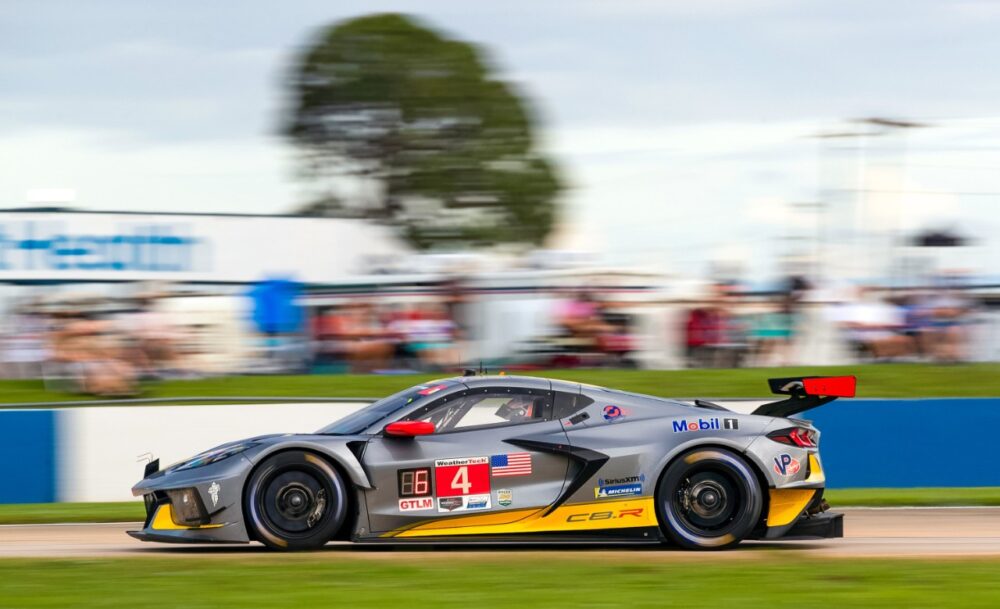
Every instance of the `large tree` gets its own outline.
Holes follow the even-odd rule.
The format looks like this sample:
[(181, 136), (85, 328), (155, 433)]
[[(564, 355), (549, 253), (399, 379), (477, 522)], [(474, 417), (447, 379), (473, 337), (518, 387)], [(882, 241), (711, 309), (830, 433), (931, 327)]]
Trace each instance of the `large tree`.
[(471, 44), (449, 38), (402, 14), (381, 14), (349, 20), (328, 27), (304, 53), (292, 75), (292, 106), (284, 129), (303, 153), (303, 173), (318, 189), (301, 211), (312, 214), (361, 216), (398, 227), (403, 237), (419, 248), (507, 243), (539, 244), (548, 233), (554, 221), (555, 199), (561, 187), (552, 164), (536, 150), (532, 114), (510, 85), (496, 78), (481, 51)]

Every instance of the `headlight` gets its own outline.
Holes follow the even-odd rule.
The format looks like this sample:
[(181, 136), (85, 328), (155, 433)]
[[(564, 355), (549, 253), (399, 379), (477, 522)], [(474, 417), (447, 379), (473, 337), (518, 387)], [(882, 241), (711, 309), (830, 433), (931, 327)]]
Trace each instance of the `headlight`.
[(175, 471), (186, 470), (211, 464), (243, 452), (259, 444), (255, 442), (242, 442), (234, 444), (227, 445), (204, 452), (178, 465), (174, 469)]
[(194, 526), (208, 523), (209, 519), (195, 488), (186, 488), (166, 491), (171, 505), (171, 514), (173, 523), (184, 526)]

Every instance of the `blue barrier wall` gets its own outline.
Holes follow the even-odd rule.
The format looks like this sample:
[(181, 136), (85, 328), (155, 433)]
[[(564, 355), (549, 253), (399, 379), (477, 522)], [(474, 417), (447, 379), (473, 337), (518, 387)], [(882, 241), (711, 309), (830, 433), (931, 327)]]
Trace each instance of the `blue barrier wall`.
[(800, 415), (813, 421), (821, 432), (820, 449), (829, 488), (879, 487), (909, 487), (1000, 486), (1000, 456), (996, 447), (1000, 431), (1000, 398), (968, 399), (945, 398), (941, 399), (903, 399), (897, 400), (843, 399)]
[[(1000, 458), (994, 448), (1000, 429), (1000, 398), (970, 399), (840, 400), (802, 415), (812, 420), (822, 432), (821, 451), (829, 488), (947, 486), (1000, 486), (1000, 468), (995, 464)], [(0, 503), (54, 502), (61, 495), (56, 460), (71, 458), (66, 447), (57, 446), (57, 437), (67, 438), (83, 430), (66, 429), (57, 435), (57, 427), (66, 425), (73, 419), (51, 410), (0, 410)]]
[(56, 435), (55, 430), (56, 412), (49, 410), (0, 410), (0, 503), (19, 503), (52, 502), (56, 500)]

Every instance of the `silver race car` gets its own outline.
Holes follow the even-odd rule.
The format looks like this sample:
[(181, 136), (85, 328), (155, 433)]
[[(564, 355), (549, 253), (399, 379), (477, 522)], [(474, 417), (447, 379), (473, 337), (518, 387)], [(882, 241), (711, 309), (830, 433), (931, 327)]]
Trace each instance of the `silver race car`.
[(815, 377), (770, 379), (772, 391), (788, 396), (742, 415), (705, 400), (686, 402), (549, 379), (500, 375), (451, 378), (417, 386), (384, 398), (313, 433), (263, 436), (225, 444), (162, 470), (156, 461), (147, 465), (144, 478), (132, 488), (134, 495), (144, 497), (147, 515), (143, 528), (128, 534), (145, 541), (204, 543), (260, 543), (277, 550), (316, 549), (331, 540), (390, 543), (480, 541), (611, 541), (669, 542), (688, 549), (721, 549), (748, 539), (842, 536), (842, 515), (830, 513), (822, 497), (825, 481), (818, 450), (819, 432), (807, 421), (791, 417), (832, 400), (855, 395), (855, 377)]

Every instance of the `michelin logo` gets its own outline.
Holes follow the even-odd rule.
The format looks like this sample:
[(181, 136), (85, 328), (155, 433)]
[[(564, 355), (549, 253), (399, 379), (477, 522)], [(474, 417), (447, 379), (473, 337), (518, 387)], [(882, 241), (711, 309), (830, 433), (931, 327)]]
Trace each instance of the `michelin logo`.
[(629, 484), (609, 486), (600, 486), (595, 489), (595, 498), (606, 498), (641, 495), (642, 493), (642, 483), (636, 484)]

